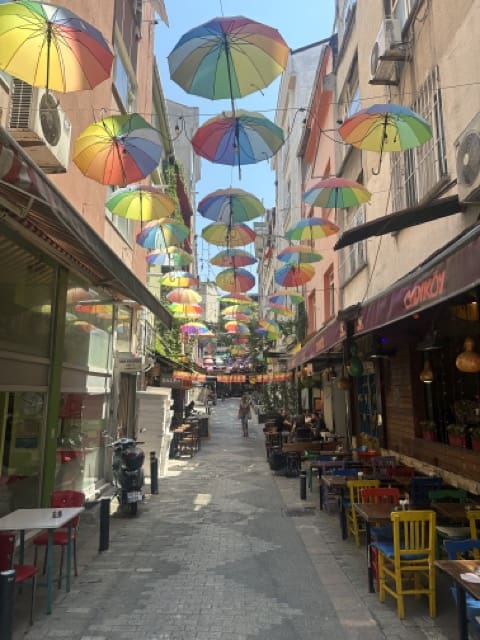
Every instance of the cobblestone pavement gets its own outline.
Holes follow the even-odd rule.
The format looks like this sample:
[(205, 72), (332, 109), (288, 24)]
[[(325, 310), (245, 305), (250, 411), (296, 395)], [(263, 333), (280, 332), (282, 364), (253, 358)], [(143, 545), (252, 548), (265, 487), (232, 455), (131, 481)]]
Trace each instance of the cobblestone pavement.
[(273, 474), (265, 460), (263, 429), (252, 420), (249, 439), (243, 439), (236, 415), (238, 399), (218, 403), (211, 416), (211, 437), (195, 457), (169, 461), (168, 476), (159, 480), (159, 495), (149, 495), (135, 518), (117, 512), (111, 516), (109, 550), (98, 554), (98, 509), (87, 510), (82, 516), (79, 543), (80, 576), (73, 579), (71, 592), (57, 591), (52, 615), (46, 615), (44, 588), (38, 589), (34, 627), (27, 627), (27, 590), (17, 597), (14, 640), (264, 640), (381, 640), (452, 640), (456, 637), (455, 612), (447, 583), (439, 579), (439, 615), (433, 622), (428, 616), (426, 601), (408, 600), (406, 620), (399, 621), (392, 599), (381, 605), (376, 594), (368, 594), (364, 546), (359, 551), (351, 541), (340, 539), (337, 517), (318, 511), (318, 491), (308, 492), (307, 501), (300, 500), (299, 480)]

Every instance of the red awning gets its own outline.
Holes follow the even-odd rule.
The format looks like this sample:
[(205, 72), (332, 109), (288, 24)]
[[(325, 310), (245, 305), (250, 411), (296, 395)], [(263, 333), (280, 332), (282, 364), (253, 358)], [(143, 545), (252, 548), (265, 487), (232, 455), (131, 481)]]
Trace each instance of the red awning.
[(301, 365), (306, 362), (319, 357), (343, 341), (346, 336), (345, 325), (344, 321), (334, 320), (332, 323), (324, 327), (302, 347), (302, 349), (289, 360), (288, 369), (292, 369)]

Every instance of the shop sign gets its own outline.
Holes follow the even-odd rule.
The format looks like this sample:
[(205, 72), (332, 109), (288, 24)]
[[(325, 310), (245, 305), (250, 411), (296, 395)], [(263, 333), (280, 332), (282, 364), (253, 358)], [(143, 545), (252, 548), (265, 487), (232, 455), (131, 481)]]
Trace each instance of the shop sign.
[(160, 375), (160, 385), (161, 387), (182, 389), (184, 385), (182, 380), (176, 379), (171, 376), (162, 375), (161, 377)]
[(118, 367), (121, 372), (141, 372), (143, 368), (143, 357), (132, 353), (126, 352), (117, 353), (117, 359)]
[(443, 296), (445, 289), (446, 270), (439, 271), (435, 270), (433, 274), (419, 283), (416, 283), (406, 291), (403, 300), (404, 308), (408, 310), (420, 306), (429, 301), (437, 298)]

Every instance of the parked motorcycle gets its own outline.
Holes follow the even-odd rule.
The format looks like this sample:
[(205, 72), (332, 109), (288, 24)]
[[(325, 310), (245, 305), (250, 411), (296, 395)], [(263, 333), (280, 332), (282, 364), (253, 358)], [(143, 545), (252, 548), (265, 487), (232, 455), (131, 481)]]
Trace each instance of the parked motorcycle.
[(135, 439), (129, 438), (120, 438), (112, 443), (113, 453), (112, 467), (113, 475), (113, 482), (115, 490), (114, 496), (119, 500), (120, 505), (127, 505), (132, 515), (137, 515), (138, 503), (143, 501), (143, 494), (144, 474), (143, 467), (145, 455), (142, 449), (137, 446), (139, 443)]

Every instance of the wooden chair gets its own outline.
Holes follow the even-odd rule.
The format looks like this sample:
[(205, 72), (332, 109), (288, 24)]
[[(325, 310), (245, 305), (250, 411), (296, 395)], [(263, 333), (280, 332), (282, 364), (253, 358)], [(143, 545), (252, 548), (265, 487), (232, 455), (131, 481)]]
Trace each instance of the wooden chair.
[[(474, 539), (460, 540), (462, 541), (444, 540), (444, 546), (449, 560), (464, 559), (469, 559), (471, 558), (479, 560), (480, 556), (480, 540)], [(480, 629), (480, 625), (475, 618), (480, 617), (480, 601), (476, 599), (466, 592), (465, 596), (466, 602), (467, 620), (472, 627), (477, 633)], [(455, 583), (451, 588), (453, 598), (457, 603), (458, 595)]]
[(388, 466), (386, 470), (387, 472), (387, 476), (392, 477), (403, 477), (412, 478), (416, 473), (416, 469), (413, 467), (405, 465), (398, 464), (394, 466)]
[(269, 461), (271, 452), (274, 448), (281, 449), (282, 447), (282, 434), (278, 432), (265, 432), (265, 441), (266, 457)]
[(14, 564), (15, 538), (15, 534), (8, 532), (0, 532), (0, 572), (7, 571), (13, 569), (15, 570), (15, 584), (20, 585), (31, 579), (31, 593), (30, 616), (30, 624), (33, 625), (33, 615), (36, 587), (36, 578), (38, 571), (37, 567), (33, 565), (24, 565)]
[(393, 542), (378, 540), (375, 544), (378, 555), (379, 597), (381, 602), (385, 601), (386, 594), (391, 595), (397, 602), (397, 613), (399, 618), (405, 618), (405, 608), (404, 597), (410, 595), (419, 596), (424, 594), (428, 597), (430, 618), (436, 616), (436, 587), (435, 560), (436, 538), (435, 532), (436, 524), (436, 513), (431, 510), (409, 510), (392, 512), (391, 519), (393, 526)]
[(415, 476), (411, 478), (409, 490), (411, 504), (417, 507), (427, 507), (430, 505), (429, 492), (432, 491), (441, 489), (443, 486), (443, 478), (436, 476)]
[(394, 456), (381, 456), (375, 456), (370, 459), (370, 461), (374, 475), (383, 476), (388, 474), (388, 468), (397, 466), (397, 458)]
[[(56, 508), (66, 508), (83, 506), (85, 502), (85, 493), (71, 490), (63, 490), (61, 491), (53, 491), (51, 495), (50, 506)], [(64, 552), (68, 544), (68, 533), (69, 529), (67, 528), (55, 529), (53, 532), (53, 546), (61, 546), (61, 554), (58, 581), (58, 588), (61, 588), (63, 570)], [(33, 541), (34, 549), (34, 563), (36, 566), (38, 547), (45, 547), (43, 569), (44, 574), (46, 569), (48, 538), (48, 533), (44, 532), (34, 537)], [(77, 544), (76, 546), (79, 522), (79, 515), (72, 520), (71, 539), (73, 549), (74, 571), (74, 575), (78, 577), (77, 552)]]
[[(319, 477), (331, 475), (357, 476), (356, 470), (352, 470), (346, 469), (344, 460), (337, 460), (335, 461), (325, 461), (319, 469)], [(320, 486), (321, 498), (320, 502), (323, 509), (330, 513), (333, 511), (338, 510), (340, 494), (337, 489), (331, 489), (326, 485), (320, 482)]]
[(360, 529), (359, 520), (357, 516), (357, 513), (353, 507), (353, 503), (360, 503), (362, 500), (361, 493), (363, 489), (379, 487), (380, 485), (380, 480), (360, 480), (347, 480), (347, 486), (349, 495), (344, 504), (347, 524), (347, 534), (352, 534), (354, 538), (356, 546), (360, 547), (360, 540), (359, 533), (365, 529)]
[(480, 509), (470, 509), (467, 513), (467, 518), (469, 522), (470, 532), (470, 538), (476, 540), (480, 538), (479, 534), (480, 532)]
[[(444, 548), (444, 542), (447, 540), (464, 540), (470, 538), (470, 527), (452, 524), (451, 522), (444, 522), (438, 523), (438, 517), (436, 530), (437, 540), (437, 557), (440, 557)], [(446, 502), (450, 502), (465, 503), (468, 498), (468, 494), (465, 490), (452, 488), (453, 489), (440, 489), (429, 492), (429, 498), (431, 503)]]

